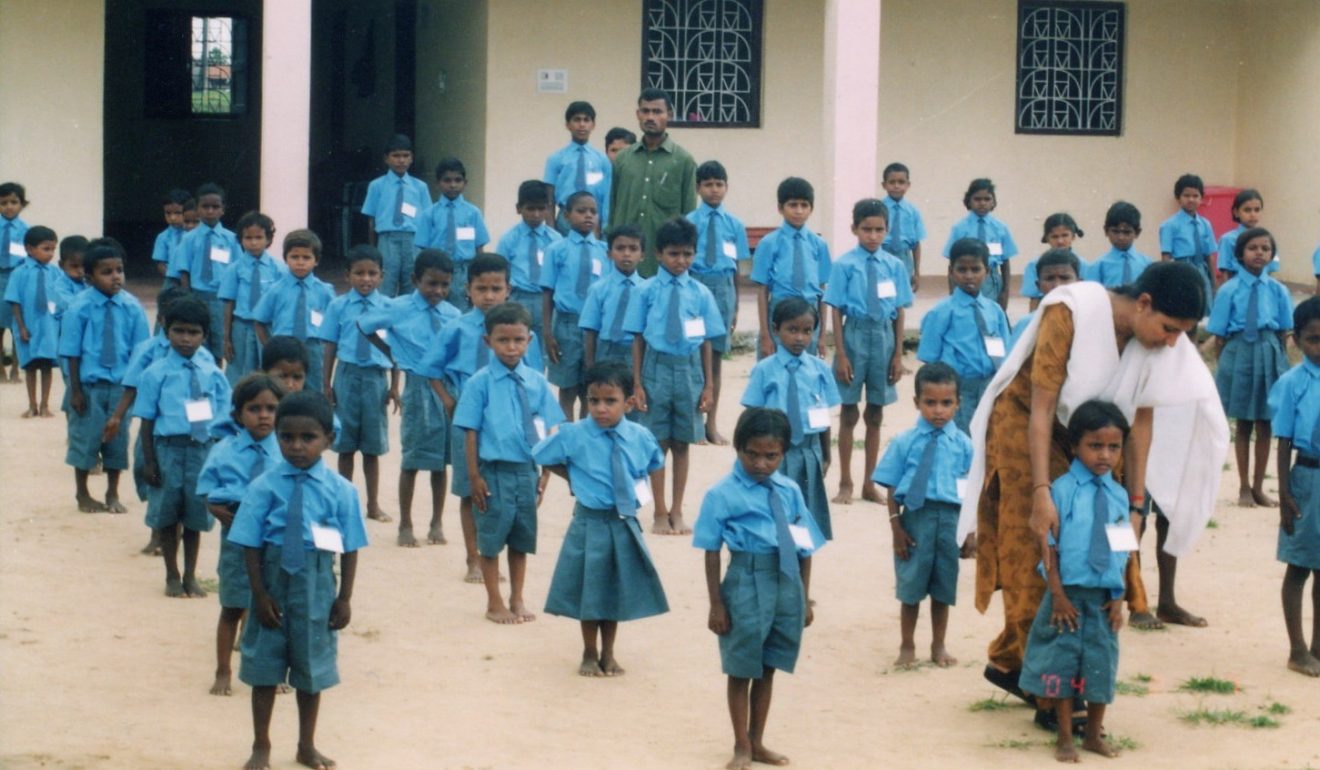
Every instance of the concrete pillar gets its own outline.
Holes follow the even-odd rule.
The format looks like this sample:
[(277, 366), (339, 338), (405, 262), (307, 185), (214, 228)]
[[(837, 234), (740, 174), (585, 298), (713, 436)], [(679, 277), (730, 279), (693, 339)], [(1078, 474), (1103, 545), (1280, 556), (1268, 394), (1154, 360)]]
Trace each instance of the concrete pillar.
[(824, 130), (827, 171), (830, 175), (826, 211), (832, 212), (830, 218), (821, 225), (834, 254), (841, 253), (857, 245), (851, 239), (851, 208), (859, 198), (878, 196), (881, 190), (877, 174), (878, 116), (880, 54), (881, 0), (827, 0), (824, 45), (825, 61)]
[[(263, 4), (262, 34), (263, 46), (262, 75), (260, 203), (262, 211), (273, 218), (280, 233), (307, 226), (308, 210), (312, 0), (265, 0)], [(278, 253), (278, 245), (271, 250)]]

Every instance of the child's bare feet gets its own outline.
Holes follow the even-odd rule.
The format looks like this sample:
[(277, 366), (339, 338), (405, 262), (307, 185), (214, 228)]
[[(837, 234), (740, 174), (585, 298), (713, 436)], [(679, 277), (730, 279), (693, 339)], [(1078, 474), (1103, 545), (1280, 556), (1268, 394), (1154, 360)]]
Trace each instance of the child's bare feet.
[(1087, 736), (1084, 740), (1082, 746), (1084, 750), (1092, 752), (1108, 758), (1113, 758), (1118, 756), (1119, 752), (1118, 748), (1102, 737), (1098, 736), (1094, 737)]
[(705, 434), (707, 443), (718, 446), (727, 446), (730, 442), (713, 426), (709, 425), (706, 427)]
[(652, 533), (660, 535), (672, 535), (677, 534), (671, 525), (670, 518), (667, 514), (657, 514), (654, 518)]
[(1057, 761), (1064, 763), (1076, 763), (1080, 762), (1080, 758), (1073, 740), (1071, 736), (1065, 736), (1060, 734), (1056, 742), (1055, 757)]
[(243, 766), (244, 770), (269, 770), (270, 766), (270, 747), (260, 748), (254, 747), (252, 754)]
[(1290, 657), (1287, 666), (1290, 670), (1312, 677), (1320, 677), (1320, 660), (1315, 657), (1309, 652), (1304, 651), (1300, 653), (1293, 653)]
[(475, 584), (481, 584), (485, 582), (480, 567), (475, 563), (467, 563), (467, 572), (464, 578), (464, 582)]
[(200, 585), (194, 576), (184, 577), (183, 584), (183, 588), (186, 594), (191, 598), (203, 598), (208, 594)]
[(43, 405), (40, 409), (39, 416), (46, 418), (52, 418), (55, 416), (51, 410), (48, 405)]
[(726, 765), (727, 770), (746, 770), (751, 767), (752, 759), (751, 751), (742, 749), (735, 747), (734, 753), (732, 758)]
[(853, 486), (850, 482), (849, 484), (840, 483), (837, 494), (831, 501), (833, 503), (846, 505), (853, 503)]
[(1130, 614), (1129, 623), (1130, 627), (1140, 630), (1163, 630), (1165, 626), (1163, 622), (1148, 612), (1135, 612)]
[(751, 755), (752, 761), (760, 763), (781, 766), (788, 765), (789, 761), (788, 757), (773, 751), (762, 745), (753, 744)]
[(85, 513), (98, 513), (106, 511), (105, 504), (89, 496), (79, 495), (76, 498), (79, 511)]
[(580, 676), (587, 677), (601, 677), (603, 673), (597, 656), (595, 652), (584, 651), (583, 657), (578, 672)]
[(1263, 489), (1252, 488), (1251, 493), (1255, 504), (1262, 507), (1271, 508), (1278, 506), (1278, 502), (1264, 493)]
[(438, 524), (435, 524), (430, 527), (427, 538), (428, 544), (446, 545), (448, 541), (444, 534), (442, 527)]
[(117, 496), (107, 495), (105, 503), (105, 511), (112, 514), (122, 514), (128, 511)]
[(275, 690), (277, 695), (286, 695), (292, 693), (294, 690), (285, 683), (281, 683), (276, 686)]
[(147, 545), (142, 548), (140, 552), (145, 555), (157, 556), (161, 556), (161, 546), (158, 532), (153, 530)]
[(601, 659), (599, 666), (600, 670), (605, 677), (612, 677), (625, 675), (625, 671), (613, 657)]
[(956, 665), (958, 661), (955, 657), (951, 655), (943, 645), (932, 645), (931, 652), (931, 659), (938, 667), (947, 668)]
[(223, 673), (217, 672), (214, 682), (209, 692), (211, 695), (224, 696), (232, 695), (231, 678), (231, 672), (225, 672)]
[(420, 546), (414, 535), (411, 527), (400, 526), (398, 531), (397, 540), (397, 545), (401, 547), (408, 547), (415, 548)]
[(309, 745), (305, 746), (300, 742), (296, 756), (297, 762), (315, 770), (328, 770), (335, 767), (336, 763), (331, 759), (323, 755), (313, 746)]
[(20, 416), (24, 419), (28, 419), (34, 417), (38, 415), (37, 407), (31, 405), (28, 409), (23, 412)]
[(102, 463), (98, 460), (95, 466), (89, 471), (89, 475), (93, 476), (97, 476), (102, 475), (104, 471)]
[(498, 624), (507, 625), (517, 624), (521, 622), (518, 616), (505, 607), (501, 607), (493, 609), (488, 609), (485, 616), (487, 620)]
[(885, 500), (878, 487), (873, 481), (868, 480), (863, 483), (861, 496), (863, 500), (881, 505), (885, 505)]
[(369, 509), (367, 516), (367, 518), (384, 523), (388, 523), (393, 521), (393, 517), (376, 507)]
[(686, 524), (681, 512), (671, 512), (670, 517), (670, 522), (672, 530), (671, 534), (678, 535), (688, 535), (693, 532)]
[(184, 596), (184, 588), (182, 580), (177, 577), (167, 577), (166, 583), (165, 594), (167, 597), (176, 598)]
[(901, 646), (899, 656), (894, 662), (894, 666), (900, 668), (911, 668), (915, 663), (915, 651), (914, 647), (906, 646)]
[(1239, 497), (1237, 503), (1237, 507), (1250, 508), (1254, 508), (1256, 505), (1251, 489), (1248, 487), (1240, 487), (1239, 492)]
[(509, 609), (517, 618), (516, 622), (521, 623), (530, 622), (536, 620), (536, 615), (528, 610), (522, 601), (511, 602)]
[(1194, 614), (1178, 605), (1174, 604), (1166, 607), (1162, 605), (1157, 607), (1157, 617), (1166, 623), (1196, 627), (1205, 627), (1209, 624), (1205, 619)]

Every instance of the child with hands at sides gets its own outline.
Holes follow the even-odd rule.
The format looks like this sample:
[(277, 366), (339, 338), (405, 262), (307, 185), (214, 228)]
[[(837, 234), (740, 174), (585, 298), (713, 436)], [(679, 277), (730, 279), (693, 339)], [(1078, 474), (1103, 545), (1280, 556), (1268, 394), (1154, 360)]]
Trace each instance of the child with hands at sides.
[(601, 280), (608, 265), (606, 244), (595, 236), (598, 219), (597, 201), (592, 193), (583, 191), (569, 195), (564, 207), (564, 215), (569, 227), (567, 235), (547, 248), (540, 276), (542, 300), (538, 309), (541, 316), (546, 356), (548, 362), (547, 379), (558, 388), (560, 409), (569, 416), (586, 414), (585, 392), (583, 388), (584, 364), (583, 334), (579, 322), (590, 287)]
[(497, 243), (496, 252), (506, 257), (510, 265), (510, 299), (523, 305), (532, 319), (532, 330), (540, 355), (545, 353), (542, 309), (544, 300), (541, 278), (549, 248), (564, 237), (547, 222), (551, 200), (550, 193), (545, 183), (538, 180), (527, 180), (518, 185), (516, 208), (520, 221), (504, 233)]
[(412, 141), (407, 135), (396, 134), (386, 143), (384, 159), (388, 171), (369, 183), (361, 211), (368, 221), (368, 243), (378, 249), (382, 257), (380, 290), (383, 296), (394, 297), (406, 292), (415, 252), (415, 240), (419, 217), (432, 206), (430, 191), (426, 183), (408, 173), (414, 158)]
[[(579, 325), (582, 330), (584, 367), (589, 368), (599, 361), (615, 361), (631, 366), (633, 334), (624, 330), (623, 323), (632, 300), (646, 281), (636, 270), (644, 255), (644, 236), (639, 228), (632, 225), (621, 225), (610, 229), (607, 235), (608, 256), (614, 267), (614, 271), (607, 271), (604, 277), (590, 286), (579, 319)], [(636, 414), (630, 411), (626, 414), (629, 419), (636, 419)]]
[[(29, 204), (24, 186), (16, 182), (0, 182), (0, 299), (4, 296), (13, 271), (25, 262), (27, 255), (24, 240), (29, 226), (19, 215)], [(13, 320), (11, 306), (8, 302), (0, 302), (0, 350), (3, 350), (4, 335), (12, 330)], [(16, 354), (12, 360), (8, 374), (8, 382), (19, 381), (19, 360)], [(4, 381), (3, 356), (0, 354), (0, 381)]]
[[(778, 210), (785, 220), (780, 226), (762, 238), (753, 256), (752, 281), (757, 286), (758, 344), (758, 358), (770, 357), (775, 350), (771, 324), (775, 304), (791, 296), (796, 296), (816, 305), (823, 320), (824, 310), (823, 294), (832, 269), (828, 245), (820, 236), (805, 227), (814, 209), (814, 188), (806, 179), (790, 177), (782, 181), (777, 189)], [(818, 350), (819, 335), (822, 330), (818, 329), (809, 349), (810, 353), (824, 358), (824, 350)]]
[(454, 266), (454, 274), (448, 301), (463, 312), (471, 308), (467, 290), (468, 266), (490, 239), (481, 210), (464, 198), (463, 193), (467, 183), (466, 170), (461, 160), (455, 157), (445, 157), (436, 166), (436, 177), (441, 197), (418, 218), (414, 244), (418, 250), (439, 249), (449, 256)]
[(309, 229), (293, 230), (285, 236), (283, 243), (284, 260), (288, 269), (268, 290), (264, 290), (253, 312), (254, 328), (259, 344), (264, 346), (272, 335), (289, 335), (302, 342), (308, 355), (306, 382), (308, 389), (322, 391), (323, 346), (314, 335), (324, 324), (325, 313), (336, 294), (331, 286), (313, 275), (320, 258), (322, 245), (319, 237)]
[[(1221, 284), (1240, 270), (1240, 264), (1234, 255), (1238, 237), (1248, 229), (1260, 227), (1263, 209), (1263, 199), (1259, 190), (1248, 188), (1240, 191), (1236, 194), (1231, 207), (1231, 216), (1237, 226), (1222, 235), (1219, 239), (1217, 257), (1217, 281)], [(1276, 273), (1280, 268), (1281, 264), (1277, 254), (1265, 268), (1266, 273)]]
[(221, 277), (217, 295), (224, 305), (224, 323), (226, 374), (232, 386), (248, 372), (259, 369), (261, 355), (260, 342), (255, 331), (255, 311), (262, 296), (287, 270), (284, 264), (274, 259), (268, 252), (275, 230), (273, 220), (264, 214), (254, 211), (244, 215), (237, 224), (238, 239), (242, 251)]
[(921, 242), (928, 236), (920, 210), (905, 197), (911, 185), (911, 176), (908, 166), (900, 162), (892, 162), (886, 166), (882, 174), (882, 185), (887, 194), (882, 200), (888, 211), (889, 228), (883, 246), (885, 251), (898, 257), (903, 263), (911, 278), (911, 288), (914, 293), (918, 290), (921, 258)]
[[(59, 325), (56, 318), (59, 308), (57, 285), (62, 274), (60, 268), (53, 263), (58, 244), (56, 233), (50, 228), (38, 225), (27, 230), (22, 240), (27, 257), (14, 272), (3, 293), (3, 302), (12, 310), (15, 353), (25, 374), (28, 408), (21, 416), (25, 418), (54, 416), (49, 405), (52, 375), (59, 342)], [(36, 390), (40, 378), (40, 401)]]
[(1214, 295), (1214, 282), (1210, 279), (1217, 248), (1211, 223), (1203, 216), (1198, 213), (1205, 194), (1203, 180), (1197, 175), (1189, 173), (1179, 177), (1174, 184), (1174, 196), (1180, 210), (1164, 221), (1159, 227), (1159, 240), (1162, 260), (1185, 261), (1195, 267), (1200, 275), (1207, 299), (1212, 299)]
[(175, 278), (184, 289), (193, 293), (206, 304), (211, 314), (207, 346), (218, 365), (224, 358), (225, 347), (224, 326), (224, 306), (217, 293), (224, 273), (241, 253), (236, 235), (220, 222), (225, 213), (226, 193), (219, 185), (208, 183), (199, 187), (195, 196), (200, 224), (181, 238), (179, 245), (174, 251), (167, 269), (167, 277)]
[[(1060, 250), (1076, 254), (1072, 250), (1073, 242), (1084, 235), (1074, 218), (1066, 212), (1058, 212), (1047, 217), (1044, 222), (1044, 231), (1040, 243), (1047, 245), (1050, 250)], [(1037, 260), (1032, 260), (1024, 267), (1021, 289), (1021, 296), (1028, 298), (1030, 311), (1035, 311), (1045, 293), (1039, 288)], [(1078, 267), (1076, 273), (1080, 275), (1084, 266), (1083, 261), (1078, 257)]]
[(184, 226), (184, 208), (191, 208), (195, 213), (196, 203), (191, 193), (182, 189), (175, 188), (169, 191), (162, 200), (162, 213), (167, 227), (158, 234), (154, 240), (151, 259), (159, 275), (165, 279), (161, 288), (168, 288), (177, 284), (177, 280), (166, 276), (172, 251), (176, 248), (187, 231)]
[(1093, 262), (1086, 266), (1083, 277), (1087, 280), (1098, 282), (1111, 289), (1132, 285), (1153, 260), (1133, 248), (1134, 242), (1141, 233), (1141, 214), (1135, 206), (1125, 201), (1116, 201), (1107, 211), (1104, 222), (1104, 233), (1112, 248)]
[(952, 273), (956, 256), (954, 248), (960, 240), (970, 238), (979, 242), (985, 247), (988, 258), (987, 274), (980, 285), (980, 296), (998, 304), (1003, 311), (1007, 309), (1009, 284), (1011, 276), (1010, 259), (1019, 253), (1009, 228), (991, 213), (998, 206), (994, 183), (985, 177), (972, 180), (964, 195), (963, 204), (969, 214), (953, 226), (944, 250), (944, 256), (950, 260), (950, 291), (957, 285), (958, 280)]
[[(776, 670), (792, 673), (798, 657), (803, 630), (814, 619), (809, 594), (812, 554), (825, 542), (796, 484), (778, 472), (792, 435), (787, 415), (777, 410), (753, 407), (742, 412), (735, 429), (734, 442), (737, 458), (732, 473), (717, 482), (706, 494), (694, 529), (693, 545), (705, 552), (705, 573), (710, 605), (708, 628), (718, 636), (722, 670), (727, 677), (727, 701), (736, 742), (729, 770), (743, 770), (755, 762), (776, 765), (788, 765), (788, 758), (766, 747), (763, 740)], [(726, 546), (730, 552), (729, 564), (721, 581), (721, 552)]]

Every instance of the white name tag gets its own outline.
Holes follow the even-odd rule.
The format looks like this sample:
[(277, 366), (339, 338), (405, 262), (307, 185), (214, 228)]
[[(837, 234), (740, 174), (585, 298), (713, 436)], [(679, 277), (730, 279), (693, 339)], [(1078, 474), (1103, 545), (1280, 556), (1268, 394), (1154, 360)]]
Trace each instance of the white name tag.
[(47, 312), (50, 314), (55, 314), (57, 311), (57, 307), (56, 303), (52, 301), (47, 301)]
[(315, 310), (310, 310), (310, 321), (313, 326), (320, 327), (323, 321), (323, 314)]
[(475, 241), (475, 227), (467, 226), (469, 227), (455, 227), (455, 238), (459, 241)]
[(1139, 546), (1133, 527), (1127, 523), (1106, 525), (1106, 534), (1111, 550), (1115, 552), (1129, 552), (1136, 551)]
[(887, 280), (878, 282), (876, 286), (877, 295), (879, 299), (895, 298), (897, 294), (896, 284), (892, 281)]
[(993, 358), (1000, 358), (1004, 357), (1006, 352), (1004, 338), (993, 336), (987, 336), (983, 338), (987, 354)]
[(808, 424), (811, 429), (826, 429), (830, 427), (830, 413), (828, 407), (821, 406), (808, 409)]
[(20, 257), (26, 257), (27, 255), (22, 239), (11, 240), (9, 244), (9, 252), (11, 256)]
[(988, 251), (991, 256), (1002, 256), (1004, 252), (1002, 242), (991, 242), (987, 244)]
[(185, 412), (188, 422), (192, 423), (209, 422), (213, 419), (213, 413), (210, 401), (206, 399), (199, 399), (197, 400), (187, 400), (184, 402)]
[(415, 217), (417, 212), (416, 207), (406, 201), (401, 204), (400, 210), (403, 215), (407, 217)]
[(229, 250), (221, 247), (212, 247), (210, 254), (210, 259), (215, 262), (223, 264), (229, 264), (230, 260), (230, 254)]
[(649, 478), (644, 478), (636, 481), (634, 489), (638, 508), (642, 508), (650, 505), (653, 501), (653, 497)]
[(344, 553), (344, 546), (342, 536), (337, 529), (313, 523), (310, 527), (314, 545), (319, 550), (340, 554)]
[(600, 276), (602, 273), (602, 264), (599, 260), (593, 259), (591, 271), (593, 276)]
[(378, 338), (382, 341), (388, 341), (388, 335), (386, 329), (382, 328), (383, 329), (378, 329), (375, 333)]
[(799, 548), (809, 550), (814, 548), (814, 543), (810, 532), (805, 526), (790, 524), (788, 528), (795, 545)]
[(956, 494), (960, 500), (965, 500), (969, 481), (967, 478), (956, 479)]
[(737, 260), (737, 253), (736, 244), (732, 242), (726, 241), (723, 245), (722, 251), (725, 256)]
[(603, 172), (595, 171), (588, 171), (585, 176), (585, 181), (588, 186), (594, 186), (603, 181)]
[(538, 265), (543, 265), (544, 253), (541, 249), (536, 252), (536, 259)]
[(697, 338), (704, 339), (706, 335), (706, 327), (702, 318), (692, 318), (684, 321), (684, 333), (687, 338)]
[(538, 441), (545, 439), (546, 435), (546, 425), (543, 418), (539, 416), (534, 416), (532, 421), (537, 435), (536, 437)]

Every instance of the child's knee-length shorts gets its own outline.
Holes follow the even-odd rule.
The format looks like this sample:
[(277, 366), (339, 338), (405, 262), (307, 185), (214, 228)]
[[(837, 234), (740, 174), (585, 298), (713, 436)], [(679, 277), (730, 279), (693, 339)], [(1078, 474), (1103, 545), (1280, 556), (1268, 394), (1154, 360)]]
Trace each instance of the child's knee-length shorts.
[[(1295, 463), (1290, 474), (1290, 489), (1302, 516), (1293, 522), (1293, 532), (1290, 536), (1281, 527), (1278, 534), (1277, 556), (1278, 560), (1291, 565), (1313, 570), (1320, 570), (1320, 469)], [(1299, 458), (1299, 462), (1313, 462)]]
[(405, 470), (443, 471), (450, 460), (450, 425), (447, 413), (438, 396), (425, 377), (408, 373), (402, 398), (402, 418), (400, 427), (402, 451), (401, 467)]
[(479, 555), (489, 558), (497, 557), (506, 545), (513, 550), (529, 554), (536, 553), (537, 529), (536, 506), (537, 469), (533, 463), (484, 461), (479, 462), (479, 470), (490, 493), (484, 512), (474, 506), (474, 516), (476, 521)]
[(805, 601), (800, 578), (787, 576), (779, 572), (779, 553), (761, 554), (734, 551), (720, 588), (720, 592), (731, 622), (730, 632), (718, 637), (723, 672), (730, 677), (760, 679), (766, 666), (791, 673), (797, 660), (805, 619)]
[(697, 409), (704, 384), (704, 375), (699, 348), (687, 356), (663, 354), (648, 346), (643, 362), (642, 376), (647, 398), (647, 410), (644, 414), (643, 423), (653, 434), (658, 441), (672, 440), (692, 444), (704, 439), (703, 416)]
[(712, 294), (723, 321), (726, 334), (710, 340), (713, 353), (722, 354), (730, 349), (731, 341), (729, 332), (736, 317), (737, 299), (733, 283), (733, 274), (725, 272), (716, 274), (706, 273), (690, 273), (690, 275), (708, 288)]
[(206, 500), (195, 492), (199, 475), (212, 442), (194, 442), (190, 436), (158, 436), (153, 439), (161, 481), (160, 487), (148, 487), (148, 505), (145, 520), (147, 526), (155, 530), (181, 523), (186, 529), (202, 532), (210, 530), (215, 522), (206, 507)]
[(552, 323), (553, 331), (559, 349), (559, 363), (550, 362), (548, 358), (547, 380), (559, 388), (580, 386), (584, 379), (585, 369), (584, 365), (585, 353), (582, 331), (578, 325), (579, 315), (555, 309)]
[(229, 526), (222, 526), (217, 569), (219, 589), (219, 603), (222, 608), (241, 609), (248, 609), (251, 603), (251, 594), (249, 577), (247, 572), (243, 546), (230, 542), (228, 538), (230, 530)]
[(102, 442), (102, 434), (106, 423), (113, 412), (123, 392), (122, 385), (105, 382), (83, 382), (82, 387), (86, 403), (86, 410), (80, 415), (70, 406), (67, 411), (68, 423), (68, 444), (65, 463), (79, 470), (90, 470), (95, 467), (99, 458), (105, 470), (124, 470), (128, 468), (128, 431), (122, 427), (110, 442)]
[(838, 383), (842, 404), (855, 405), (862, 401), (862, 388), (866, 389), (866, 404), (882, 406), (897, 402), (897, 391), (889, 381), (889, 369), (894, 351), (893, 324), (889, 320), (877, 321), (867, 317), (850, 316), (845, 322), (843, 336), (848, 357), (853, 369), (853, 378), (850, 384)]
[(336, 402), (335, 412), (342, 426), (333, 443), (333, 450), (338, 453), (360, 452), (365, 455), (380, 456), (389, 451), (386, 406), (387, 384), (385, 370), (373, 367), (363, 367), (341, 361), (337, 364), (333, 385)]
[(1052, 593), (1046, 592), (1029, 632), (1019, 686), (1026, 692), (1044, 698), (1080, 698), (1087, 702), (1107, 704), (1113, 701), (1118, 660), (1118, 637), (1111, 627), (1104, 604), (1111, 600), (1109, 589), (1064, 586), (1065, 593), (1077, 612), (1077, 631), (1058, 630), (1050, 622), (1054, 602)]
[(280, 567), (282, 548), (268, 543), (262, 553), (262, 574), (266, 589), (281, 611), (281, 627), (267, 629), (254, 614), (246, 621), (241, 646), (240, 680), (252, 687), (275, 686), (286, 682), (297, 691), (315, 693), (340, 683), (337, 668), (337, 633), (329, 628), (330, 611), (336, 596), (336, 582), (333, 570), (334, 554), (321, 550), (307, 551), (303, 569), (291, 576)]
[(930, 501), (917, 511), (905, 509), (900, 520), (904, 529), (917, 544), (909, 549), (907, 560), (894, 556), (896, 579), (896, 596), (901, 603), (911, 605), (918, 604), (929, 595), (936, 602), (951, 606), (955, 604), (959, 564), (959, 547), (955, 538), (960, 506), (953, 504)]

